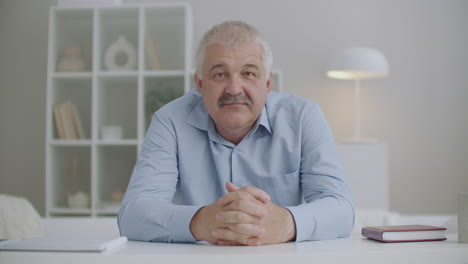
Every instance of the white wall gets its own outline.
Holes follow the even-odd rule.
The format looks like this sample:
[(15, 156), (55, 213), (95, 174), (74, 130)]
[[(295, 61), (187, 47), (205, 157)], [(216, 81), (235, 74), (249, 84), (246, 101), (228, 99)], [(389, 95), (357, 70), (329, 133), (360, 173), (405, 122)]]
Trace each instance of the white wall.
[[(196, 41), (212, 24), (231, 19), (241, 19), (256, 26), (270, 42), (274, 55), (274, 68), (283, 70), (285, 91), (316, 100), (322, 105), (337, 140), (352, 135), (353, 97), (352, 82), (327, 79), (324, 70), (328, 58), (342, 47), (367, 45), (379, 48), (386, 56), (390, 64), (391, 73), (387, 79), (362, 82), (362, 136), (376, 137), (388, 143), (390, 150), (391, 208), (404, 213), (456, 214), (456, 193), (468, 190), (468, 103), (468, 53), (466, 49), (468, 45), (468, 0), (330, 0), (316, 1), (306, 0), (284, 1), (252, 0), (192, 0), (191, 4), (194, 12), (194, 29)], [(47, 32), (47, 8), (53, 1), (0, 0), (0, 125), (0, 192), (22, 195), (30, 198), (41, 213), (44, 208), (44, 138)]]
[(29, 199), (42, 215), (45, 209), (45, 157), (45, 119), (47, 44), (48, 20), (48, 8), (56, 1), (10, 0), (0, 0), (0, 193), (23, 196)]

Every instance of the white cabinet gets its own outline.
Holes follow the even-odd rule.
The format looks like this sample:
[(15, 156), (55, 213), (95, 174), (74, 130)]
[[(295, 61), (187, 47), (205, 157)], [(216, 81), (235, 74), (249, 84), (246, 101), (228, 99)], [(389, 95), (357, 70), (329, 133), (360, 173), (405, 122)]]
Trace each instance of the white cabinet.
[(388, 168), (388, 147), (386, 143), (345, 143), (343, 144), (337, 144), (337, 150), (343, 165), (345, 175), (349, 183), (352, 192), (354, 205), (356, 209), (375, 209), (390, 210), (390, 184)]
[(96, 216), (117, 214), (121, 196), (126, 188), (152, 113), (164, 104), (188, 91), (191, 83), (192, 17), (190, 6), (184, 3), (124, 5), (112, 7), (52, 7), (50, 11), (47, 82), (46, 137), (46, 215), (73, 215)]

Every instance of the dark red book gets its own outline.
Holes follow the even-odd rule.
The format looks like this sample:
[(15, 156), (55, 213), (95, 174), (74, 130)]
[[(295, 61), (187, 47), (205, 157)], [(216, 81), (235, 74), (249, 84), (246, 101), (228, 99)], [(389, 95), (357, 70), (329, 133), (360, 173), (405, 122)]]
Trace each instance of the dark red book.
[(364, 237), (375, 240), (388, 243), (393, 242), (410, 242), (431, 241), (435, 241), (446, 240), (446, 236), (445, 234), (446, 228), (442, 227), (431, 226), (423, 225), (397, 225), (393, 226), (370, 226), (362, 228), (361, 233)]

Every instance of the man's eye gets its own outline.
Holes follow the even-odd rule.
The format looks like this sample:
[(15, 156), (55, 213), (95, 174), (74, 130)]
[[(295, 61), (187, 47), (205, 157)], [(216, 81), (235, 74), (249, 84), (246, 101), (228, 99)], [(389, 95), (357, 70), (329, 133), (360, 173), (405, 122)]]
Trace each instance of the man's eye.
[(213, 76), (213, 77), (218, 79), (221, 78), (225, 77), (227, 74), (224, 72), (218, 72), (220, 73), (215, 73)]
[(256, 77), (256, 74), (252, 72), (246, 72), (245, 71), (244, 76), (250, 79), (252, 79)]

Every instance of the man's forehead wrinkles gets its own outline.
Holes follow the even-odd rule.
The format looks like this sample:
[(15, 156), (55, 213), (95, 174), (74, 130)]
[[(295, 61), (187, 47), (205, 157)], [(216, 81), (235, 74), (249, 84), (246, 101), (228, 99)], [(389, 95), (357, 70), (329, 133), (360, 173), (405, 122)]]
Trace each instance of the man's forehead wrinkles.
[(209, 71), (211, 72), (213, 70), (217, 68), (225, 68), (226, 66), (226, 64), (222, 63), (217, 63), (219, 64), (214, 64), (210, 69)]
[[(256, 64), (258, 63), (252, 62), (248, 62), (238, 67), (241, 69), (250, 68), (254, 68), (258, 70), (262, 69), (261, 68), (261, 65)], [(211, 72), (216, 69), (220, 68), (221, 69), (228, 69), (232, 68), (228, 65), (224, 63), (217, 63), (215, 64), (214, 64), (209, 68), (209, 72)]]
[(244, 68), (254, 68), (259, 69), (260, 67), (256, 64), (250, 63), (246, 63), (248, 64), (244, 64), (243, 67)]

